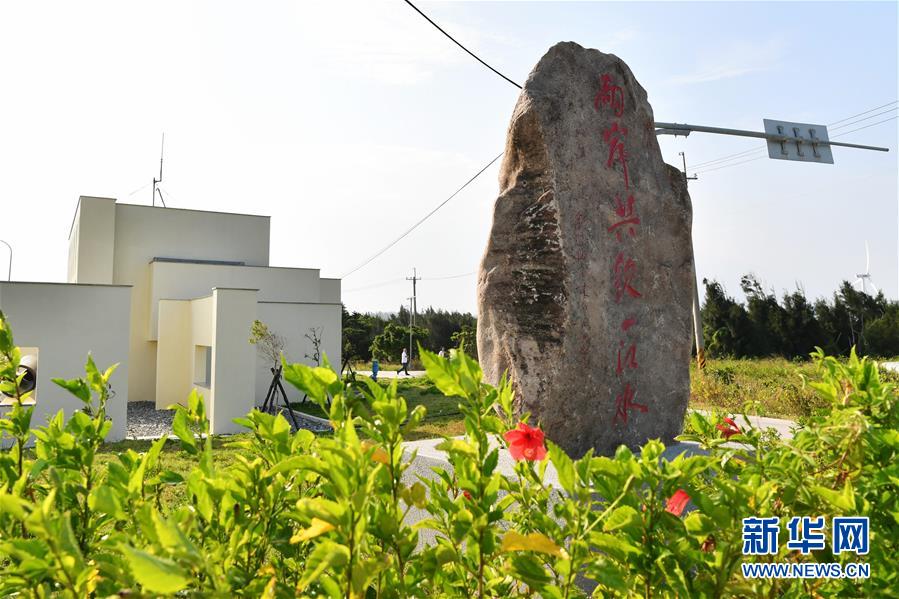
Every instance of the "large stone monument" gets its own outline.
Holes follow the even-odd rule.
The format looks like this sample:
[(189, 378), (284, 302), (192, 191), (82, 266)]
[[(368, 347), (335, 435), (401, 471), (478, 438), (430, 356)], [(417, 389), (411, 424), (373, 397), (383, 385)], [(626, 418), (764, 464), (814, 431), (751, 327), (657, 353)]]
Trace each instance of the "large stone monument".
[(516, 390), (515, 408), (520, 413), (531, 413), (550, 439), (575, 456), (592, 449), (609, 454), (621, 443), (634, 447), (652, 438), (667, 440), (680, 433), (689, 395), (689, 366), (691, 346), (691, 306), (694, 278), (691, 236), (692, 206), (680, 171), (663, 163), (646, 94), (623, 60), (567, 41), (553, 46), (531, 72), (518, 99), (508, 132), (492, 228), (478, 278), (478, 353), (487, 379), (495, 382), (507, 371)]

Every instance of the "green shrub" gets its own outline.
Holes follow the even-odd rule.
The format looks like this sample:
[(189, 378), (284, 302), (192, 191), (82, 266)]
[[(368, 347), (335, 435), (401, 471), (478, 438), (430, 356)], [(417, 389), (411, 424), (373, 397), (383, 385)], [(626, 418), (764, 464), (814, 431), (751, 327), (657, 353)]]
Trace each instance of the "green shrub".
[[(66, 420), (60, 412), (44, 427), (31, 428), (31, 409), (17, 401), (0, 426), (13, 448), (0, 454), (0, 591), (3, 595), (80, 597), (116, 594), (245, 597), (572, 597), (595, 585), (594, 596), (723, 597), (883, 596), (895, 593), (897, 570), (892, 566), (899, 538), (897, 397), (894, 388), (880, 382), (875, 364), (853, 356), (844, 364), (817, 352), (820, 380), (807, 383), (831, 404), (829, 413), (813, 416), (789, 443), (734, 420), (691, 414), (686, 439), (697, 442), (708, 454), (662, 459), (663, 444), (650, 440), (637, 455), (623, 446), (611, 458), (588, 455), (575, 460), (544, 439), (541, 431), (512, 417), (513, 388), (505, 379), (496, 388), (483, 383), (477, 363), (460, 351), (446, 361), (422, 350), (429, 377), (444, 395), (458, 398), (466, 435), (441, 443), (452, 468), (437, 468), (432, 479), (412, 481), (403, 439), (424, 420), (424, 406), (408, 409), (395, 384), (385, 387), (367, 379), (346, 383), (329, 367), (284, 364), (284, 377), (326, 409), (335, 430), (333, 436), (317, 437), (306, 431), (292, 432), (285, 419), (254, 411), (238, 421), (252, 433), (231, 442), (245, 450), (227, 469), (217, 465), (202, 397), (193, 393), (177, 411), (173, 427), (183, 450), (197, 465), (186, 477), (160, 470), (158, 457), (167, 439), (159, 439), (146, 453), (124, 452), (105, 469), (96, 468), (95, 455), (110, 427), (105, 415), (108, 371), (100, 372), (89, 357), (84, 379), (55, 381), (81, 400), (84, 409)], [(870, 517), (871, 547), (868, 556), (831, 555), (829, 549), (804, 555), (781, 544), (778, 554), (749, 558), (742, 556), (741, 519), (751, 516), (779, 516), (783, 527), (789, 517), (859, 515)], [(743, 561), (867, 561), (872, 569), (869, 579), (750, 580), (741, 575)], [(19, 355), (5, 320), (0, 315), (0, 389), (15, 394)], [(496, 468), (503, 444), (516, 459), (514, 477), (503, 477)], [(161, 500), (165, 487), (183, 487), (187, 502), (171, 507)], [(428, 510), (426, 519), (410, 525), (411, 509)], [(557, 474), (558, 488), (546, 482), (550, 462)], [(433, 544), (422, 543), (423, 530), (436, 532)], [(22, 449), (33, 435), (34, 456)]]

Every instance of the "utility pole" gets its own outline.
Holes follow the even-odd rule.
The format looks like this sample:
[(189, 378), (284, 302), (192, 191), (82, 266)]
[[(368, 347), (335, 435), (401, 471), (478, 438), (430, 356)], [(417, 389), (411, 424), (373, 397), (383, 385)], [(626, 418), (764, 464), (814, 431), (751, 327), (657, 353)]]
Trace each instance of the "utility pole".
[(411, 363), (412, 358), (413, 336), (414, 317), (412, 312), (413, 308), (414, 297), (410, 297), (406, 299), (408, 299), (410, 303), (410, 316), (409, 339), (409, 362)]
[(417, 271), (415, 267), (413, 269), (413, 277), (409, 278), (407, 276), (406, 281), (412, 281), (413, 294), (410, 300), (410, 345), (409, 356), (411, 362), (412, 354), (412, 327), (414, 327), (415, 319), (417, 315), (417, 297), (416, 286), (417, 280), (422, 280), (417, 275)]
[[(694, 254), (694, 289), (692, 309), (693, 314), (694, 334), (696, 348), (697, 366), (698, 370), (702, 371), (705, 365), (704, 344), (700, 306), (698, 290), (698, 275), (696, 271), (695, 258), (695, 251)], [(682, 157), (683, 165), (683, 170), (682, 172), (685, 184), (688, 185), (689, 180), (694, 180), (699, 179), (697, 175), (690, 177), (687, 173), (685, 154), (683, 151), (678, 153)]]

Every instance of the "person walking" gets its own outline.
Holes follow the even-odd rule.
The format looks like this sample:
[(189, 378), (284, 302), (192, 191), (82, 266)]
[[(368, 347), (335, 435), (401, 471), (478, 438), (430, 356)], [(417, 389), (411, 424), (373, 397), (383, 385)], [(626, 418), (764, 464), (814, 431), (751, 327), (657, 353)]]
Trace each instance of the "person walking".
[(401, 368), (396, 372), (398, 377), (402, 370), (408, 376), (410, 376), (408, 370), (408, 365), (409, 357), (406, 349), (404, 348), (402, 352), (401, 361)]
[(444, 348), (442, 346), (438, 353), (438, 357), (442, 359), (446, 357), (446, 353)]

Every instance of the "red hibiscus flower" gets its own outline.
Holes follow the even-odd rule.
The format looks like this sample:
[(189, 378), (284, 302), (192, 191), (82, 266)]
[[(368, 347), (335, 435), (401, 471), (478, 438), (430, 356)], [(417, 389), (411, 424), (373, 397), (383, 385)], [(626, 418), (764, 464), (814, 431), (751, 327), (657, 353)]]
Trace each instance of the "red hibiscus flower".
[(546, 458), (547, 451), (544, 445), (544, 434), (539, 428), (531, 427), (521, 421), (516, 429), (511, 430), (505, 433), (504, 437), (509, 445), (509, 451), (514, 460), (519, 460), (540, 461)]
[(741, 430), (733, 419), (725, 416), (724, 421), (726, 424), (719, 424), (715, 426), (721, 432), (725, 439), (729, 439), (730, 437), (735, 435), (742, 434)]
[(690, 499), (690, 496), (682, 489), (678, 489), (667, 502), (666, 507), (666, 511), (678, 517), (682, 514), (686, 506)]

